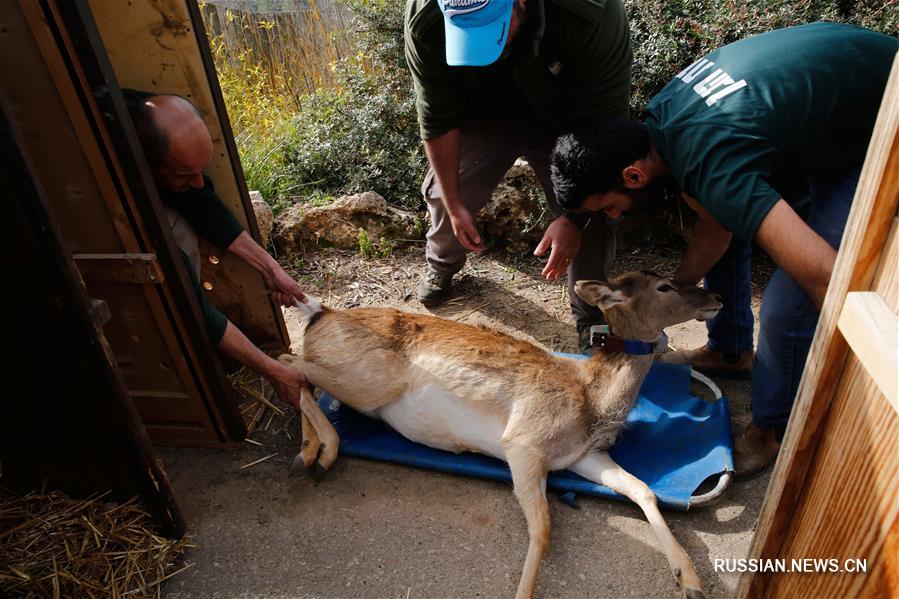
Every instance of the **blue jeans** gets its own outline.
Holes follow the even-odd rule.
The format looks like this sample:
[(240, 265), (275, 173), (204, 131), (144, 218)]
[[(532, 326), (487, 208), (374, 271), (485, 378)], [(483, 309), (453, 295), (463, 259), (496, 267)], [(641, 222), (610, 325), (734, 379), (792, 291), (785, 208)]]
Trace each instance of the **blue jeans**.
[[(752, 373), (751, 408), (753, 423), (760, 429), (773, 429), (782, 434), (787, 424), (819, 316), (818, 311), (798, 284), (781, 269), (777, 269), (764, 291), (760, 313), (760, 334)], [(716, 318), (707, 323), (710, 348), (726, 354), (733, 354), (751, 350), (753, 345), (753, 315), (751, 309), (751, 247), (734, 239), (727, 251), (705, 277), (705, 288), (721, 295), (724, 306)], [(810, 209), (807, 224), (833, 247), (838, 250), (852, 203), (860, 172), (858, 167), (842, 173), (818, 177), (810, 182)]]

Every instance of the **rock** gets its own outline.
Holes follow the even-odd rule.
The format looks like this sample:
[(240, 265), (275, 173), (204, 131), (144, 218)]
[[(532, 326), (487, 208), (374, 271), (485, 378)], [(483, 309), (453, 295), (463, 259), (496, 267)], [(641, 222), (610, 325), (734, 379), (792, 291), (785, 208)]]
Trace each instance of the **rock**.
[(300, 248), (304, 243), (348, 249), (359, 249), (359, 228), (364, 229), (371, 240), (377, 243), (382, 237), (388, 240), (403, 239), (419, 239), (423, 237), (424, 231), (420, 220), (413, 214), (388, 205), (385, 199), (374, 191), (339, 198), (329, 205), (311, 208), (304, 205), (295, 205), (279, 214), (274, 235), (275, 244), (283, 250)]
[(518, 159), (508, 171), (492, 195), (491, 200), (478, 214), (478, 223), (483, 235), (496, 245), (514, 252), (532, 250), (536, 246), (553, 217), (549, 211), (540, 185), (533, 170), (524, 159)]
[(249, 194), (260, 234), (260, 244), (263, 248), (267, 248), (270, 242), (274, 221), (274, 216), (272, 210), (259, 191), (250, 191)]

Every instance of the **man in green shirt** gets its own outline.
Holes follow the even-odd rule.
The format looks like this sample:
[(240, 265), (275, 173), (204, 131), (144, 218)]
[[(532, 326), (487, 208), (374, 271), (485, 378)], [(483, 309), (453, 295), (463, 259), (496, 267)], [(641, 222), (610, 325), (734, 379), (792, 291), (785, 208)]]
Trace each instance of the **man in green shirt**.
[(252, 239), (217, 196), (210, 179), (202, 173), (212, 159), (213, 144), (201, 113), (190, 101), (176, 95), (153, 95), (133, 90), (123, 90), (130, 113), (150, 167), (174, 238), (180, 250), (199, 301), (208, 336), (222, 352), (266, 377), (272, 384), (281, 399), (299, 409), (300, 389), (309, 383), (302, 373), (279, 362), (258, 349), (227, 317), (209, 303), (199, 283), (200, 262), (197, 235), (237, 255), (261, 273), (274, 299), (282, 305), (292, 306), (294, 300), (306, 301), (301, 289), (271, 256)]
[[(706, 347), (667, 355), (667, 360), (726, 375), (752, 376), (752, 422), (734, 442), (737, 475), (747, 477), (761, 471), (775, 459), (802, 373), (884, 89), (899, 43), (894, 38), (848, 24), (818, 23), (772, 31), (722, 47), (681, 71), (647, 106), (643, 125), (623, 119), (593, 123), (559, 139), (553, 158), (553, 180), (560, 203), (568, 209), (604, 213), (613, 217), (647, 204), (665, 183), (676, 187), (698, 215), (696, 228), (673, 282), (691, 286), (704, 277), (706, 287), (720, 294), (725, 307), (708, 325), (710, 339)], [(749, 306), (751, 243), (758, 243), (780, 267), (766, 287), (761, 308), (758, 349), (753, 362), (753, 316)], [(810, 211), (805, 222), (793, 208), (806, 200)], [(797, 183), (805, 184), (808, 194), (791, 194)]]
[(605, 278), (614, 252), (614, 223), (603, 218), (585, 219), (565, 214), (554, 199), (549, 173), (549, 156), (558, 133), (578, 120), (604, 114), (627, 115), (632, 57), (627, 20), (622, 0), (407, 0), (405, 22), (405, 52), (415, 88), (420, 129), (430, 166), (422, 188), (431, 216), (426, 249), (427, 271), (418, 287), (418, 298), (427, 306), (435, 306), (449, 298), (452, 276), (462, 268), (468, 251), (478, 252), (485, 249), (474, 219), (516, 157), (525, 156), (545, 190), (554, 219), (534, 253), (552, 252), (542, 274), (551, 280), (568, 273), (569, 297), (578, 327), (585, 337), (590, 325), (602, 322), (602, 314), (573, 293), (574, 280)]

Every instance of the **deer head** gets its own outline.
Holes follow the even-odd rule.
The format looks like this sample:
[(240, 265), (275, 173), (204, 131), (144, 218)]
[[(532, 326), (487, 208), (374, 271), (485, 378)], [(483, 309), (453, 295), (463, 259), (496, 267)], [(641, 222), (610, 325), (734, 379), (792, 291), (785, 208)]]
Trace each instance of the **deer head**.
[(655, 341), (665, 327), (695, 319), (702, 321), (713, 318), (722, 306), (718, 296), (695, 286), (678, 285), (652, 271), (627, 272), (612, 281), (600, 281), (584, 280), (576, 282), (575, 291), (586, 302), (596, 306), (602, 311), (612, 332), (617, 336), (646, 341)]

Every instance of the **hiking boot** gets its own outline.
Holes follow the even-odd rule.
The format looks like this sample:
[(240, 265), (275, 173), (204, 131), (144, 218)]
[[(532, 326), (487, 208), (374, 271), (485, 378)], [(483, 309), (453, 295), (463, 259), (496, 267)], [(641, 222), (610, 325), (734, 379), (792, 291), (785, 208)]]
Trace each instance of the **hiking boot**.
[(660, 362), (675, 364), (688, 364), (695, 370), (712, 377), (719, 377), (732, 379), (745, 380), (751, 378), (754, 353), (750, 350), (736, 354), (726, 354), (716, 351), (706, 345), (700, 348), (674, 351), (663, 354), (655, 358)]
[(419, 301), (425, 306), (431, 307), (439, 305), (448, 299), (451, 293), (452, 287), (452, 278), (455, 272), (440, 272), (430, 267), (429, 266), (418, 284), (417, 293)]
[(777, 438), (777, 432), (773, 429), (760, 429), (750, 422), (739, 436), (734, 438), (734, 461), (735, 467), (734, 478), (739, 481), (751, 479), (761, 474), (776, 460), (780, 447), (780, 443)]

